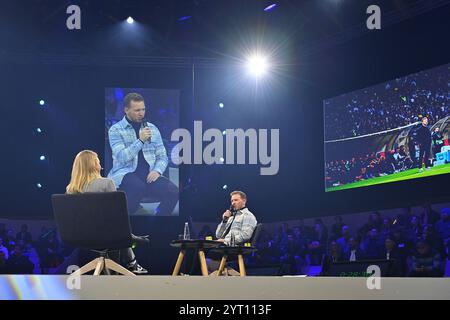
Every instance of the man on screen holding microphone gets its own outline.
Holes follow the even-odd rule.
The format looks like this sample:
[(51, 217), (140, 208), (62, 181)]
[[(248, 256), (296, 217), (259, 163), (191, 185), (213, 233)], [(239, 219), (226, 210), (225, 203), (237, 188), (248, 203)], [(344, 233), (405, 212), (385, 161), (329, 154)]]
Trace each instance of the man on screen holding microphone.
[(178, 187), (163, 175), (168, 165), (167, 153), (157, 126), (145, 120), (145, 107), (144, 98), (139, 93), (128, 93), (124, 99), (124, 109), (125, 115), (122, 120), (113, 125), (108, 132), (110, 145), (112, 150), (113, 166), (108, 175), (120, 189), (126, 193), (129, 211), (130, 215), (139, 209), (142, 198), (151, 196), (161, 202), (156, 210), (156, 215), (171, 215), (178, 201)]

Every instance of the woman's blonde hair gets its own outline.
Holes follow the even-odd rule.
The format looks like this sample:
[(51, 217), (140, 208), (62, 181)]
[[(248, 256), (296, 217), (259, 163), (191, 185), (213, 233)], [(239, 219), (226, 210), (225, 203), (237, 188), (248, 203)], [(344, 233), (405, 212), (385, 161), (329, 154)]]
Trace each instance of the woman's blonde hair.
[(77, 193), (82, 193), (85, 186), (89, 184), (93, 180), (100, 177), (100, 174), (96, 168), (96, 159), (99, 157), (96, 153), (90, 150), (84, 150), (79, 152), (75, 158), (73, 164), (70, 183), (66, 188), (66, 192), (70, 194)]

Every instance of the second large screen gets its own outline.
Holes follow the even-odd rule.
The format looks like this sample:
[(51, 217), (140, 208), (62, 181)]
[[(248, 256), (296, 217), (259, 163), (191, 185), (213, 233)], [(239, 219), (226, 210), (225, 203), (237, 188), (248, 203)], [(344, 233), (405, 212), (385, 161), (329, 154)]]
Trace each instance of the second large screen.
[(423, 71), (367, 88), (338, 96), (324, 101), (325, 191), (334, 191), (448, 173), (450, 172), (450, 148), (448, 139), (449, 125), (449, 113), (450, 63), (439, 67)]

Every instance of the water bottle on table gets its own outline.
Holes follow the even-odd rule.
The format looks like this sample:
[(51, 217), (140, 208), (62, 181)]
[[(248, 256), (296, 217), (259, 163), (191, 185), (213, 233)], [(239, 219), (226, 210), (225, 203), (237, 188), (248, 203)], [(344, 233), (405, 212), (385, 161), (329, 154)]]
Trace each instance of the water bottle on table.
[(190, 240), (190, 234), (189, 225), (187, 221), (184, 226), (183, 240)]

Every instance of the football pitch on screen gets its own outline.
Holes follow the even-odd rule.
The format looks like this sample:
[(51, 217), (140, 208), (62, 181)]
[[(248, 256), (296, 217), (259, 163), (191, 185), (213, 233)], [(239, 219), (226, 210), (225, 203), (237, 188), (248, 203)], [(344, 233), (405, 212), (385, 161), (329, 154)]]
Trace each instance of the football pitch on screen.
[(450, 173), (450, 164), (446, 164), (428, 168), (429, 170), (424, 169), (421, 173), (418, 168), (415, 168), (400, 172), (384, 176), (376, 177), (347, 184), (339, 186), (334, 187), (326, 188), (326, 192), (334, 191), (343, 190), (381, 184), (398, 181), (407, 180), (426, 177), (449, 173)]

